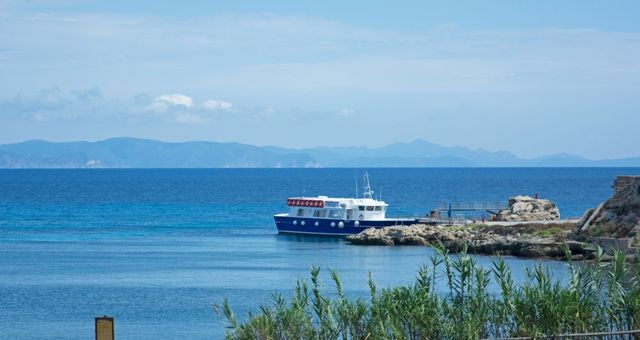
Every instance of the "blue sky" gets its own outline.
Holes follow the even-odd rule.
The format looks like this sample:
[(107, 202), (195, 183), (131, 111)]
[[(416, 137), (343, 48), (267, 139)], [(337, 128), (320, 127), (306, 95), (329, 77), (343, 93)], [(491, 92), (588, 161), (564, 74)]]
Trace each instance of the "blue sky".
[(510, 151), (524, 158), (563, 152), (599, 159), (640, 155), (640, 1), (396, 1), (347, 2), (343, 1), (192, 1), (188, 2), (124, 1), (6, 0), (0, 3), (0, 144), (40, 138), (54, 141), (91, 140), (127, 136), (173, 141), (196, 140), (228, 141), (292, 147), (351, 145), (377, 146), (420, 138), (441, 144)]

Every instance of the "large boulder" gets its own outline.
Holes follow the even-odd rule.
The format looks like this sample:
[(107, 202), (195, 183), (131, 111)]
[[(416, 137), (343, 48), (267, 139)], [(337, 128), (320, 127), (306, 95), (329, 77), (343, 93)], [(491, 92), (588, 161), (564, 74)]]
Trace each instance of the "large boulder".
[(509, 209), (503, 210), (493, 217), (493, 220), (498, 221), (518, 222), (519, 221), (539, 221), (558, 220), (560, 217), (560, 213), (555, 203), (546, 199), (539, 199), (526, 196), (518, 196), (509, 198)]

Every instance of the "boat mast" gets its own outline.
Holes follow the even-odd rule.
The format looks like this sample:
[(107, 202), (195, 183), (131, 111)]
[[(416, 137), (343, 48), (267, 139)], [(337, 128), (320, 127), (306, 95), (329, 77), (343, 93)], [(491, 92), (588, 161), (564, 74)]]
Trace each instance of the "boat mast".
[(373, 197), (374, 192), (371, 189), (371, 187), (369, 181), (369, 176), (367, 172), (365, 172), (364, 177), (364, 189), (363, 198), (367, 198), (372, 199)]

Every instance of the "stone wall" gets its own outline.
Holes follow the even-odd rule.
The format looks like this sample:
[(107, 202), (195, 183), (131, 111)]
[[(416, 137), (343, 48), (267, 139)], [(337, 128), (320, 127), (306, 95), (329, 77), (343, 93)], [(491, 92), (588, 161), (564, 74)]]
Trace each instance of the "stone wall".
[(607, 207), (614, 207), (631, 204), (640, 204), (640, 176), (618, 176), (614, 183), (614, 191), (613, 195), (607, 203)]
[(605, 202), (601, 204), (595, 209), (587, 211), (578, 225), (578, 231), (584, 231), (595, 236), (600, 236), (618, 238), (624, 238), (631, 237), (633, 245), (640, 243), (640, 176), (618, 176), (614, 182), (613, 191), (613, 196)]
[(589, 240), (590, 242), (599, 246), (605, 250), (621, 250), (625, 252), (629, 251), (630, 245), (630, 238), (622, 238), (600, 237), (590, 237)]

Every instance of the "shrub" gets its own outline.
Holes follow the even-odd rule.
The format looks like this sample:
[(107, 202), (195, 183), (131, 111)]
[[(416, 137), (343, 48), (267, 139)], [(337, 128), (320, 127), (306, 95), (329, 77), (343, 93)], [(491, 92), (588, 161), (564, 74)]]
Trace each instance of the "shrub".
[(533, 234), (536, 236), (548, 238), (549, 237), (556, 236), (563, 232), (563, 229), (559, 227), (555, 226), (547, 229), (537, 231)]
[(602, 226), (597, 225), (589, 229), (588, 232), (591, 235), (589, 236), (599, 237), (603, 235), (604, 235), (605, 232)]
[[(324, 296), (319, 276), (320, 268), (313, 267), (310, 274), (311, 286), (305, 279), (297, 282), (293, 296), (287, 302), (281, 295), (274, 295), (271, 302), (261, 306), (258, 313), (249, 315), (246, 321), (240, 323), (226, 301), (215, 309), (226, 318), (229, 327), (226, 334), (227, 339), (472, 339), (492, 337), (546, 337), (566, 333), (612, 331), (636, 329), (640, 326), (640, 284), (635, 276), (638, 268), (631, 269), (625, 261), (625, 254), (617, 251), (612, 262), (606, 265), (601, 262), (602, 252), (598, 247), (593, 265), (575, 265), (570, 262), (570, 251), (565, 246), (571, 278), (564, 284), (553, 278), (548, 268), (540, 264), (526, 270), (527, 280), (520, 284), (514, 284), (509, 266), (501, 258), (497, 258), (490, 269), (484, 269), (477, 264), (474, 257), (466, 253), (466, 248), (455, 258), (450, 257), (444, 247), (437, 247), (437, 254), (431, 257), (429, 265), (420, 266), (416, 280), (412, 285), (379, 289), (369, 277), (370, 296), (369, 300), (348, 298), (344, 294), (341, 279), (335, 271), (330, 273), (336, 292), (333, 298)], [(435, 285), (442, 280), (447, 286), (446, 294), (435, 293)], [(499, 294), (490, 294), (487, 289), (492, 280), (499, 288)]]

